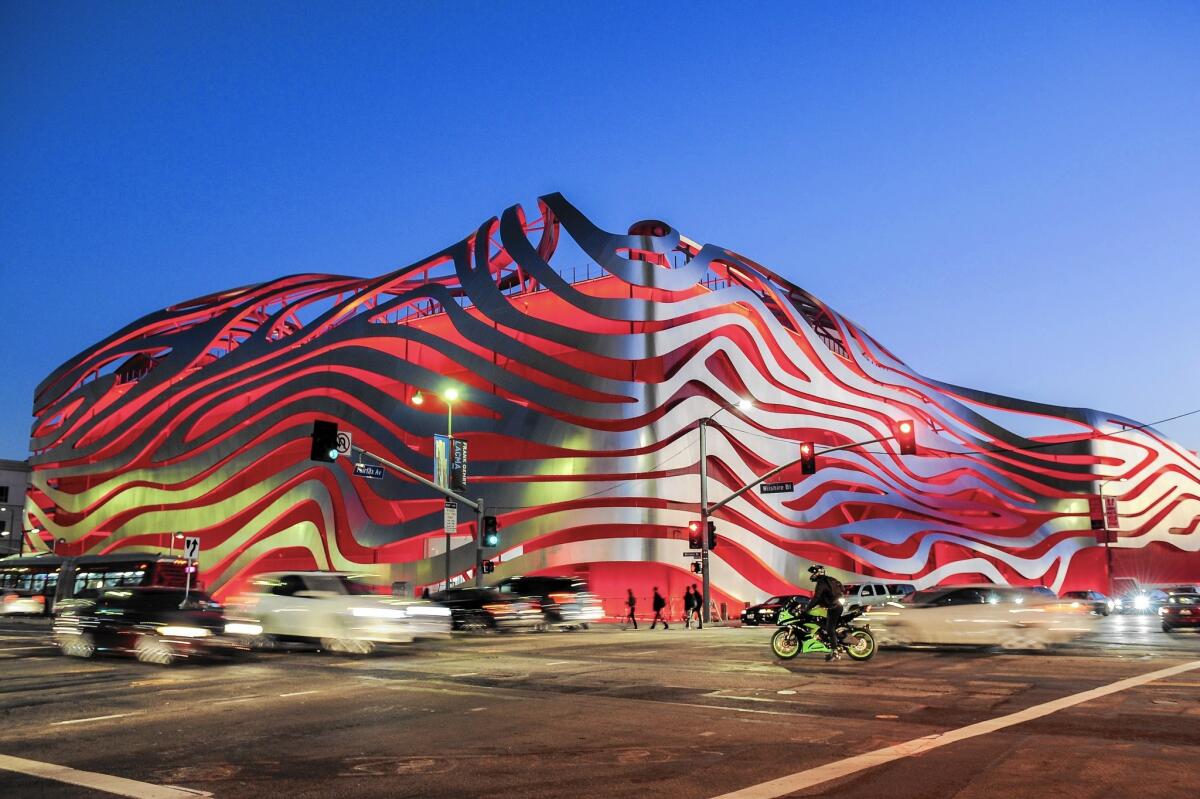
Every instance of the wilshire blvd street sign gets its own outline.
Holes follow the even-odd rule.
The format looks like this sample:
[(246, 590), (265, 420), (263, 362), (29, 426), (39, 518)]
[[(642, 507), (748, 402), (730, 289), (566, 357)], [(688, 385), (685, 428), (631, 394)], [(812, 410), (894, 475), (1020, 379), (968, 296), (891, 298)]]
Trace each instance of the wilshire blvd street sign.
[(794, 491), (794, 482), (776, 482), (774, 483), (763, 483), (759, 486), (761, 494), (790, 493)]

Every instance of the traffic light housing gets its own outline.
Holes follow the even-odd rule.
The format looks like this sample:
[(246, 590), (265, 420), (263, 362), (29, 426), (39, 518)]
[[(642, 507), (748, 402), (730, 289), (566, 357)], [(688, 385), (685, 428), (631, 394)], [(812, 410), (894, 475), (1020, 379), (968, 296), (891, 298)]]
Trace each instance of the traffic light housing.
[(806, 475), (815, 474), (816, 470), (816, 455), (814, 443), (808, 442), (804, 442), (800, 444), (801, 464), (801, 473)]
[(915, 424), (911, 419), (904, 419), (897, 422), (895, 437), (899, 447), (900, 454), (905, 455), (916, 455)]
[(695, 574), (702, 574), (703, 570), (702, 564), (698, 561), (694, 561), (691, 565), (691, 571)]
[(689, 549), (694, 550), (698, 550), (702, 549), (703, 543), (703, 539), (700, 530), (700, 521), (691, 521), (688, 526), (689, 528)]
[(321, 420), (314, 420), (311, 435), (312, 442), (311, 444), (310, 459), (314, 461), (331, 463), (336, 461), (339, 453), (337, 448), (338, 440), (338, 426), (336, 422)]
[(489, 574), (494, 572), (494, 565), (493, 561), (489, 560), (483, 560), (481, 563), (481, 573), (485, 574)]
[(500, 542), (500, 537), (498, 529), (498, 522), (496, 516), (484, 516), (482, 520), (482, 528), (481, 543), (483, 547), (494, 548), (498, 546)]
[(717, 541), (716, 536), (716, 523), (710, 520), (707, 523), (708, 547), (709, 551), (715, 549)]

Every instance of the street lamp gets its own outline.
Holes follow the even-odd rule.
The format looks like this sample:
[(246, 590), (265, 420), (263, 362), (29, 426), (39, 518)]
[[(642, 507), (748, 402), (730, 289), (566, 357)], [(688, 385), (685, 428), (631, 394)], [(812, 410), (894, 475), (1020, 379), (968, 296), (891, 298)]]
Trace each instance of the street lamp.
[[(721, 405), (717, 410), (699, 422), (700, 474), (700, 532), (702, 540), (701, 556), (703, 599), (702, 618), (704, 622), (711, 623), (711, 587), (709, 563), (708, 502), (707, 485), (707, 470), (706, 429), (709, 422), (717, 415), (732, 406)], [(743, 398), (738, 401), (736, 408), (744, 413), (754, 406), (749, 399)]]
[[(456, 388), (448, 387), (441, 393), (441, 397), (445, 403), (447, 411), (447, 438), (452, 440), (452, 425), (453, 403), (458, 400), (459, 394)], [(445, 589), (449, 591), (451, 571), (450, 560), (451, 538), (450, 530), (445, 529), (445, 552), (444, 556), (445, 566)], [(412, 405), (421, 406), (424, 402), (424, 398), (421, 392), (417, 391), (411, 399)], [(479, 580), (477, 563), (477, 581)]]
[(1113, 482), (1126, 482), (1128, 478), (1124, 477), (1106, 479), (1098, 481), (1097, 491), (1099, 500), (1101, 517), (1103, 521), (1103, 529), (1105, 534), (1104, 541), (1106, 560), (1108, 591), (1110, 597), (1113, 592), (1113, 570), (1110, 543), (1110, 534), (1107, 523), (1107, 515), (1104, 503), (1104, 494), (1103, 489), (1106, 484)]

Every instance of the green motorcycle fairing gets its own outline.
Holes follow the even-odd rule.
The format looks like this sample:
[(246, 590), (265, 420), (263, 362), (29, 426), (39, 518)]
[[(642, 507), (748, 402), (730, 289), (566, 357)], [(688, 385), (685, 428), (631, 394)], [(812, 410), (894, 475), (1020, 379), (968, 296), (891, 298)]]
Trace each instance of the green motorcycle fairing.
[(786, 608), (780, 610), (777, 617), (777, 625), (782, 626), (790, 624), (798, 628), (797, 632), (801, 635), (801, 653), (830, 653), (830, 649), (821, 639), (819, 633), (821, 622), (805, 621), (803, 617), (823, 619), (828, 615), (827, 609), (823, 607), (814, 607), (807, 614), (799, 613), (793, 613)]

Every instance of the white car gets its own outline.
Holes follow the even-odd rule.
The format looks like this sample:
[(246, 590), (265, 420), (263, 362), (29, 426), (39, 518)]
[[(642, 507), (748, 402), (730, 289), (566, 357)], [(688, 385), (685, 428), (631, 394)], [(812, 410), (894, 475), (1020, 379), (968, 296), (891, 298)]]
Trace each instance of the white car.
[(269, 573), (255, 577), (248, 592), (240, 596), (231, 604), (248, 623), (242, 632), (255, 639), (256, 645), (267, 647), (283, 642), (298, 641), (313, 642), (330, 651), (363, 654), (373, 651), (378, 643), (403, 643), (421, 639), (449, 637), (451, 626), (450, 609), (425, 601), (393, 598), (376, 593), (350, 573), (318, 571)]
[(1013, 649), (1035, 649), (1070, 641), (1090, 631), (1096, 623), (1089, 609), (1026, 589), (992, 585), (970, 585), (938, 588), (914, 592), (902, 601), (872, 607), (863, 620), (868, 621), (879, 645), (941, 644), (995, 646)]

